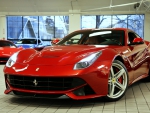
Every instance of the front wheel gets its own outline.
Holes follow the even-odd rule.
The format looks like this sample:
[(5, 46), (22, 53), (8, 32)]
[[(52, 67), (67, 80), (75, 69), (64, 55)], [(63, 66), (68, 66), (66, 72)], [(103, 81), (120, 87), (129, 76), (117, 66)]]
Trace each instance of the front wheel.
[(111, 67), (110, 72), (110, 74), (108, 80), (108, 93), (106, 97), (105, 98), (109, 101), (116, 101), (123, 97), (127, 89), (128, 85), (128, 74), (126, 68), (123, 63), (117, 60), (114, 60)]

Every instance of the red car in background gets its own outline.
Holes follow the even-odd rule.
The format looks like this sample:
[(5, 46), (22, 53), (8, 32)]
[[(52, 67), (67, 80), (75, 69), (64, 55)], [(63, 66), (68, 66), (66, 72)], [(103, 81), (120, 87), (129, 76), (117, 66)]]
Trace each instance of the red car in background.
[(20, 47), (18, 48), (13, 42), (6, 40), (0, 40), (0, 60), (1, 64), (3, 61), (4, 63), (8, 61), (9, 57), (16, 52), (23, 49), (24, 48)]
[(40, 51), (36, 51), (35, 49), (26, 49), (13, 54), (9, 60), (4, 68), (4, 72), (6, 87), (5, 94), (13, 94), (19, 96), (44, 97), (52, 98), (53, 97), (59, 97), (63, 95), (66, 95), (71, 98), (76, 100), (83, 99), (102, 97), (109, 101), (114, 101), (118, 100), (123, 97), (128, 87), (135, 82), (141, 79), (148, 77), (149, 80), (150, 58), (150, 42), (144, 40), (132, 30), (124, 28), (108, 28), (106, 29), (89, 29), (79, 30), (71, 33), (65, 37), (53, 46), (46, 47)]

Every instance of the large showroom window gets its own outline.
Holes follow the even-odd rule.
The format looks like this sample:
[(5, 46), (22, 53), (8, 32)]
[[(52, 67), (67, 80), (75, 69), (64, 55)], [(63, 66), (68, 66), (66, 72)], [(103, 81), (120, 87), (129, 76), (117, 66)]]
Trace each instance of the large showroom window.
[(141, 36), (143, 39), (144, 35), (144, 16), (143, 14), (139, 15), (137, 14), (135, 15), (97, 15), (93, 16), (87, 15), (82, 16), (82, 23), (81, 27), (82, 29), (89, 28), (113, 28), (120, 27), (127, 28), (131, 29)]
[(95, 28), (96, 26), (96, 16), (82, 16), (82, 29), (87, 28)]
[[(22, 26), (22, 30), (20, 32), (20, 36), (16, 38), (22, 39), (23, 38), (37, 38), (38, 36), (38, 16), (29, 16), (31, 17), (27, 16), (24, 16), (23, 19), (22, 24), (23, 22)], [(9, 29), (9, 24), (8, 26), (8, 31)]]
[(23, 20), (22, 21), (22, 16), (12, 16), (14, 17), (10, 16), (8, 17), (7, 18), (7, 31), (8, 35), (7, 38), (10, 39), (18, 39), (20, 35), (23, 28), (22, 24)]
[(112, 28), (120, 27), (124, 28), (127, 28), (127, 15), (113, 15), (112, 18)]
[[(111, 16), (100, 15), (96, 15), (96, 28), (110, 28), (111, 26), (111, 19), (112, 21)], [(106, 25), (106, 23), (107, 23), (107, 24)]]
[(133, 30), (134, 31), (142, 37), (144, 37), (144, 15), (128, 15), (128, 28)]
[(68, 30), (69, 20), (69, 16), (7, 16), (7, 39), (9, 40), (16, 41), (23, 38), (39, 38), (46, 42), (47, 41), (51, 40), (53, 38), (62, 38), (66, 35), (68, 34), (69, 28)]

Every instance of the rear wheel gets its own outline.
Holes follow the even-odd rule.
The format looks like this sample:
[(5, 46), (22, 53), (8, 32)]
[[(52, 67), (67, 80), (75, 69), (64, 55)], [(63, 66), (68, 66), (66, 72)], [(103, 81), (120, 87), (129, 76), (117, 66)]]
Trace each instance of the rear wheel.
[(128, 74), (126, 68), (123, 63), (117, 60), (114, 60), (114, 62), (112, 64), (109, 77), (108, 80), (108, 93), (106, 97), (105, 98), (109, 101), (116, 101), (123, 97), (127, 89), (128, 85)]

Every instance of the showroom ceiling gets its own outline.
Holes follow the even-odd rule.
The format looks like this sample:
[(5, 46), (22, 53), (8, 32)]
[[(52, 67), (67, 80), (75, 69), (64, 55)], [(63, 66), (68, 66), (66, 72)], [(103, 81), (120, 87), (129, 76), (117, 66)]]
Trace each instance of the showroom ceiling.
[(0, 14), (10, 14), (14, 12), (17, 13), (25, 12), (30, 14), (31, 13), (44, 13), (44, 12), (61, 14), (62, 13), (67, 12), (76, 13), (76, 11), (81, 13), (96, 12), (104, 12), (102, 13), (109, 12), (136, 12), (149, 12), (150, 10), (150, 0), (0, 0)]

